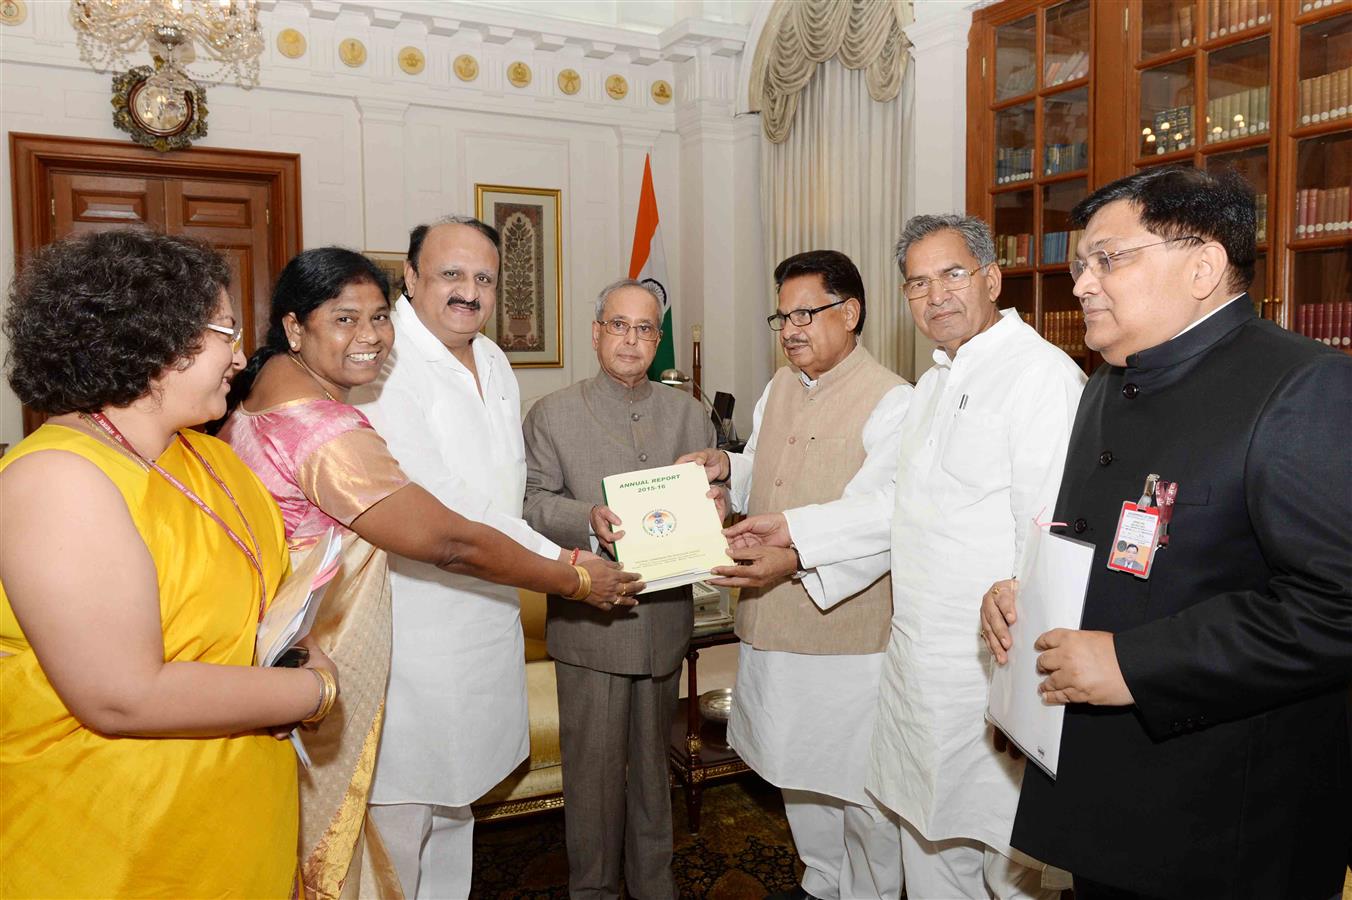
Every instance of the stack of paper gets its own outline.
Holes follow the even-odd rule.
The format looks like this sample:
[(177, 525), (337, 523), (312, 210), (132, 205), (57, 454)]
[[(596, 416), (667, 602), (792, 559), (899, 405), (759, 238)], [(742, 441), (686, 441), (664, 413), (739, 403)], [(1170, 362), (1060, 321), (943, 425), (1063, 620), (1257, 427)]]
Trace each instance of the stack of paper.
[[(288, 650), (295, 646), (307, 636), (316, 618), (325, 589), (339, 570), (342, 541), (333, 528), (329, 528), (302, 564), (283, 582), (258, 628), (255, 657), (258, 666), (272, 666)], [(311, 762), (299, 738), (298, 730), (293, 730), (290, 738), (302, 762), (309, 769)]]

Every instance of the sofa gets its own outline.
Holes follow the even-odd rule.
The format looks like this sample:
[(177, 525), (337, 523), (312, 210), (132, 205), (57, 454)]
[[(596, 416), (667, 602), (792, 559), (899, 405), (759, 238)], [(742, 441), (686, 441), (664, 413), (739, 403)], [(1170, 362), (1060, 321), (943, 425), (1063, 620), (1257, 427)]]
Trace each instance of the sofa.
[(525, 640), (526, 680), (529, 713), (530, 757), (474, 805), (475, 819), (481, 821), (511, 818), (563, 807), (559, 725), (554, 661), (547, 654), (545, 638), (546, 600), (545, 595), (522, 590), (520, 594), (522, 623)]

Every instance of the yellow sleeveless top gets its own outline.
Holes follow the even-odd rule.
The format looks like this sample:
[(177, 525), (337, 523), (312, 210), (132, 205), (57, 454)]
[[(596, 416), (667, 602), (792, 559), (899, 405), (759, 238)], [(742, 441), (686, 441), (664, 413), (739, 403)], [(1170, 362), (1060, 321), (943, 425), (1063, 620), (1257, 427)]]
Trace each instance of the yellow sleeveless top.
[[(0, 897), (289, 897), (296, 882), (298, 812), (296, 759), (291, 745), (260, 732), (225, 738), (147, 738), (106, 736), (86, 728), (70, 714), (46, 678), (0, 585), (0, 652), (0, 704)], [(67, 427), (47, 423), (0, 459), (0, 472), (26, 454), (47, 450), (72, 452), (96, 464), (119, 489), (157, 568), (165, 660), (247, 666), (252, 664), (259, 599), (258, 575), (224, 530), (158, 474), (147, 471), (106, 443)], [(223, 442), (188, 431), (187, 437), (229, 487), (258, 539), (270, 598), (287, 570), (288, 558), (281, 517), (267, 490)], [(247, 532), (228, 499), (193, 456), (176, 440), (158, 460), (247, 540)], [(11, 519), (3, 527), (24, 527)]]

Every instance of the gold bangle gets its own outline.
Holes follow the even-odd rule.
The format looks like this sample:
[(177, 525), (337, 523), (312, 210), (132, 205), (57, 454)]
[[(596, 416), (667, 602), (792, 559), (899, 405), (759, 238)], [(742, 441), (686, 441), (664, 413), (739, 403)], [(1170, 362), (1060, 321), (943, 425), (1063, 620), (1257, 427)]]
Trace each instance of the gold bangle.
[(591, 594), (592, 584), (590, 573), (582, 565), (573, 565), (571, 568), (576, 572), (579, 580), (578, 586), (572, 594), (562, 595), (569, 600), (583, 600)]
[(320, 680), (321, 692), (319, 701), (314, 711), (300, 723), (304, 725), (313, 725), (323, 720), (331, 711), (336, 702), (338, 695), (338, 687), (335, 677), (325, 670), (314, 668), (308, 669)]

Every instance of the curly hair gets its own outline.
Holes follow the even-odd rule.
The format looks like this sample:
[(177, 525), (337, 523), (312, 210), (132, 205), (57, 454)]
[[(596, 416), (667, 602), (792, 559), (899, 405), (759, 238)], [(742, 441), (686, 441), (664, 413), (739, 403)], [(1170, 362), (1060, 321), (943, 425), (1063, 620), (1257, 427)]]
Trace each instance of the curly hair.
[(183, 362), (200, 350), (204, 329), (216, 309), (221, 290), (229, 284), (230, 273), (224, 258), (204, 242), (140, 229), (123, 229), (70, 237), (41, 248), (25, 259), (14, 279), (2, 328), (11, 345), (6, 362), (8, 381), (20, 400), (32, 409), (52, 415), (128, 405), (151, 391), (152, 381), (168, 367)]

